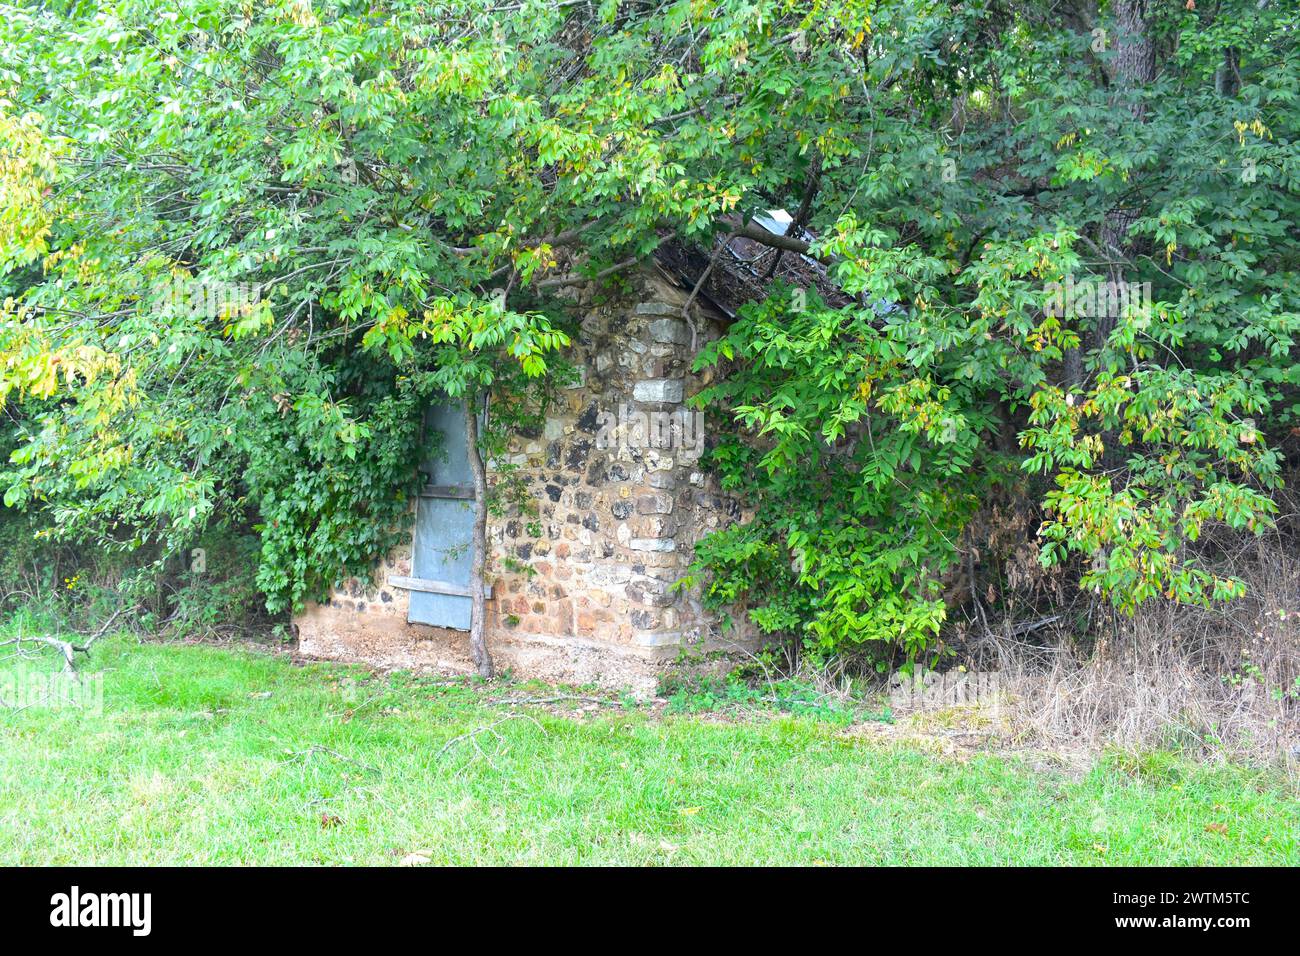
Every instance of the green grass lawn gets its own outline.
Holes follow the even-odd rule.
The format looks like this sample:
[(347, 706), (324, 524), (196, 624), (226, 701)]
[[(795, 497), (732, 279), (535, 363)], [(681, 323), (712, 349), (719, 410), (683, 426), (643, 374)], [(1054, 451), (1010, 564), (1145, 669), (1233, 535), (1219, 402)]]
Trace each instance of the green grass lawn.
[(372, 675), (328, 664), (296, 668), (284, 657), (247, 649), (137, 644), (121, 639), (99, 643), (84, 670), (104, 672), (103, 714), (67, 709), (0, 710), (0, 864), (393, 864), (417, 852), (436, 864), (633, 864), (1295, 864), (1300, 861), (1300, 803), (1278, 776), (1241, 769), (1200, 767), (1163, 757), (1104, 760), (1080, 778), (1032, 768), (1020, 759), (984, 754), (962, 761), (876, 740), (831, 721), (782, 715), (724, 722), (699, 716), (656, 717), (635, 708), (611, 707), (583, 718), (488, 702), (521, 690)]

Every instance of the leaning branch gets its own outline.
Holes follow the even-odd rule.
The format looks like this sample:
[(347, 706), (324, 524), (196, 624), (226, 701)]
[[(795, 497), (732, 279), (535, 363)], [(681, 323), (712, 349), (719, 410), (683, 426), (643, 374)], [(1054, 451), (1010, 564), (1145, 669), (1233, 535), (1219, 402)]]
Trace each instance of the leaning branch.
[(775, 234), (751, 222), (733, 230), (733, 237), (745, 238), (773, 248), (809, 256), (812, 245), (808, 241), (792, 238), (788, 236)]
[(533, 288), (542, 289), (552, 289), (567, 286), (600, 281), (636, 265), (642, 257), (631, 257), (604, 269), (591, 276), (574, 275), (544, 279), (535, 284)]

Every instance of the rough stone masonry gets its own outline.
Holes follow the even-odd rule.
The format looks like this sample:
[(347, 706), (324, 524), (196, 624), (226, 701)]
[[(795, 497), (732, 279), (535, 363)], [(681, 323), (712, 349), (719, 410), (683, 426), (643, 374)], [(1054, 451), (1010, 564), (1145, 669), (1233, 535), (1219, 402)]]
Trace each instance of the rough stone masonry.
[[(701, 607), (698, 595), (673, 587), (691, 561), (695, 544), (703, 535), (741, 517), (741, 510), (698, 466), (702, 443), (695, 414), (682, 403), (709, 381), (711, 372), (691, 373), (691, 342), (702, 344), (720, 334), (719, 318), (704, 314), (693, 331), (681, 316), (686, 293), (647, 269), (636, 275), (633, 294), (613, 302), (584, 286), (567, 290), (582, 327), (569, 356), (581, 373), (577, 384), (564, 392), (539, 435), (518, 437), (509, 453), (536, 504), (537, 514), (489, 518), (487, 634), (498, 670), (554, 681), (592, 683), (650, 694), (660, 673), (688, 658), (697, 664), (707, 656), (719, 661), (754, 646), (753, 634), (726, 633)], [(297, 620), (301, 652), (311, 656), (438, 672), (471, 670), (466, 632), (407, 623), (409, 592), (389, 584), (389, 578), (410, 575), (410, 543), (386, 557), (373, 585), (353, 578), (334, 590), (327, 604), (309, 606)]]

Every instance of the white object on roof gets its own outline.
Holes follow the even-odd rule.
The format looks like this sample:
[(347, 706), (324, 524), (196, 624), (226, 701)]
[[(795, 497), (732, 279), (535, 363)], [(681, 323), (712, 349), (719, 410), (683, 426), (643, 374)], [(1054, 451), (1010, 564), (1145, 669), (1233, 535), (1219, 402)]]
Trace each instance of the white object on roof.
[(789, 227), (793, 222), (792, 217), (783, 209), (768, 210), (766, 215), (754, 215), (753, 221), (769, 232), (779, 236), (786, 235)]

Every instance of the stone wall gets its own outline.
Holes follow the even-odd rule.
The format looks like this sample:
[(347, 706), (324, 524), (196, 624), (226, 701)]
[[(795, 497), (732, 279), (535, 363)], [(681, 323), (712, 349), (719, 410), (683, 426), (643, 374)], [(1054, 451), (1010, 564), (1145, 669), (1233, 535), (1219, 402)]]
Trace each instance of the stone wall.
[[(536, 514), (511, 515), (489, 521), (488, 641), (499, 670), (510, 668), (516, 675), (652, 691), (659, 672), (681, 659), (684, 648), (696, 659), (705, 652), (735, 652), (753, 647), (752, 635), (723, 634), (717, 622), (702, 611), (697, 595), (673, 587), (691, 561), (696, 540), (740, 515), (739, 505), (721, 493), (697, 466), (704, 439), (702, 417), (681, 404), (709, 380), (690, 372), (692, 348), (719, 334), (713, 318), (697, 319), (694, 330), (680, 315), (686, 293), (648, 272), (638, 277), (634, 294), (618, 302), (601, 301), (589, 288), (569, 290), (582, 326), (569, 356), (582, 373), (578, 384), (564, 391), (540, 435), (518, 437), (509, 454), (536, 502)], [(466, 633), (406, 623), (408, 592), (383, 584), (389, 576), (410, 575), (410, 545), (390, 554), (378, 572), (379, 588), (352, 579), (333, 593), (327, 605), (310, 607), (298, 620), (301, 650), (308, 655), (406, 668), (457, 671), (470, 670)]]

